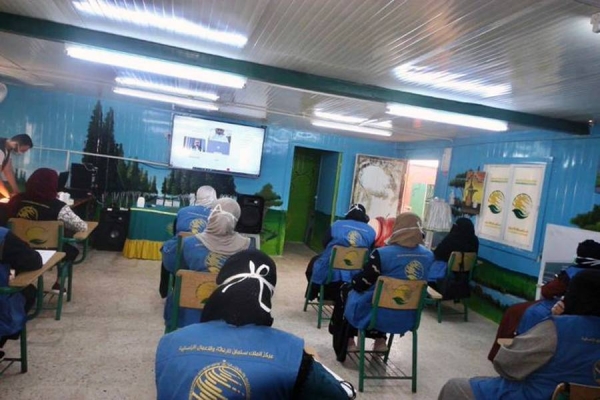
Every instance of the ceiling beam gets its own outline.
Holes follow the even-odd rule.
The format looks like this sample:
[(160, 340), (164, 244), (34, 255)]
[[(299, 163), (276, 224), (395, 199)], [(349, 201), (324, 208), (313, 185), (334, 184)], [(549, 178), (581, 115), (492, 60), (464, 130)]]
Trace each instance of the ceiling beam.
[(353, 82), (316, 75), (198, 52), (161, 44), (39, 19), (0, 12), (0, 31), (25, 36), (58, 42), (76, 43), (197, 66), (243, 75), (249, 79), (278, 85), (351, 98), (380, 102), (400, 103), (457, 113), (501, 120), (514, 124), (547, 130), (587, 136), (591, 132), (587, 123), (573, 121), (502, 109), (471, 103), (461, 102)]

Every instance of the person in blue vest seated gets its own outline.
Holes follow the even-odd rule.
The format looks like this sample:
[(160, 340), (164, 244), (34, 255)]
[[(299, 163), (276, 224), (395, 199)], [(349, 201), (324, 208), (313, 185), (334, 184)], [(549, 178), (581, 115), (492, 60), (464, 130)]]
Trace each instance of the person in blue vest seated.
[(469, 218), (459, 217), (454, 223), (450, 231), (442, 241), (437, 245), (433, 251), (435, 260), (430, 269), (428, 279), (429, 284), (435, 289), (437, 280), (445, 277), (447, 272), (447, 264), (452, 252), (471, 252), (478, 253), (479, 245), (479, 241), (475, 233), (474, 225)]
[[(13, 294), (0, 294), (0, 360), (4, 359), (5, 353), (2, 349), (8, 339), (17, 339), (26, 322), (28, 312), (34, 304), (36, 299), (37, 289), (32, 284)], [(37, 270), (42, 268), (42, 259), (39, 253), (32, 249), (24, 242), (6, 228), (0, 226), (0, 287), (8, 287), (10, 278), (10, 270), (14, 269), (16, 274), (24, 272)]]
[(551, 314), (551, 309), (566, 292), (570, 281), (576, 274), (587, 269), (593, 269), (600, 270), (600, 243), (590, 240), (586, 240), (578, 244), (576, 254), (575, 263), (562, 271), (552, 280), (545, 284), (541, 289), (542, 300), (533, 301), (516, 304), (508, 308), (505, 312), (498, 328), (495, 340), (488, 355), (488, 359), (492, 361), (500, 347), (497, 341), (500, 338), (512, 338), (516, 335), (526, 331), (543, 319)]
[[(188, 237), (183, 240), (181, 269), (187, 269), (195, 271), (218, 273), (229, 257), (252, 246), (251, 240), (234, 231), (241, 212), (238, 202), (230, 198), (221, 198), (216, 201), (209, 217), (206, 229), (197, 235)], [(182, 327), (190, 324), (199, 321), (201, 312), (195, 309), (182, 308), (179, 313), (178, 327)], [(168, 295), (165, 305), (164, 321), (169, 322), (172, 309), (172, 295)]]
[[(306, 276), (308, 281), (311, 286), (308, 295), (309, 300), (315, 299), (318, 296), (321, 285), (325, 284), (327, 277), (331, 253), (334, 246), (339, 245), (347, 247), (361, 247), (372, 248), (376, 237), (376, 231), (368, 224), (369, 220), (365, 207), (361, 204), (352, 204), (342, 220), (338, 220), (331, 225), (325, 233), (323, 239), (323, 245), (325, 249), (322, 253), (317, 255), (310, 260), (306, 272)], [(332, 277), (331, 282), (325, 286), (325, 299), (334, 300), (338, 295), (340, 286), (345, 282), (349, 282), (356, 272), (334, 270)]]
[(271, 315), (272, 299), (277, 279), (275, 262), (260, 250), (246, 250), (230, 257), (219, 273), (217, 279), (218, 286), (206, 303), (201, 321), (161, 337), (156, 353), (155, 376), (158, 400), (192, 398), (252, 399), (348, 399), (348, 395), (342, 384), (319, 363), (304, 351), (304, 339), (272, 327), (273, 319)]
[(566, 382), (599, 387), (600, 344), (600, 270), (587, 269), (574, 276), (570, 283), (563, 301), (556, 304), (552, 311), (553, 315), (542, 321), (521, 335), (515, 337), (511, 345), (501, 347), (493, 361), (494, 367), (500, 376), (496, 377), (479, 377), (468, 379), (451, 379), (442, 387), (438, 400), (470, 399), (513, 399), (517, 400), (550, 399), (558, 383)]
[(168, 289), (169, 275), (175, 270), (177, 245), (177, 235), (181, 232), (189, 232), (196, 234), (203, 232), (207, 225), (208, 218), (214, 204), (217, 199), (217, 193), (213, 187), (206, 185), (198, 188), (192, 205), (180, 209), (174, 222), (173, 227), (174, 236), (163, 244), (161, 248), (162, 258), (159, 292), (162, 298), (166, 297), (168, 293)]
[[(372, 309), (372, 299), (376, 281), (380, 275), (399, 279), (426, 280), (434, 257), (431, 251), (424, 246), (424, 234), (420, 217), (413, 213), (408, 212), (397, 215), (392, 234), (384, 246), (373, 251), (360, 273), (353, 277), (344, 310), (344, 316), (350, 325), (357, 329), (366, 329), (370, 321)], [(411, 329), (414, 322), (413, 312), (405, 313), (401, 319), (396, 311), (384, 309), (379, 309), (376, 329), (367, 333), (367, 337), (374, 338), (373, 351), (387, 352), (385, 332), (404, 332)], [(348, 341), (347, 351), (356, 351), (357, 347), (353, 336)]]
[[(25, 192), (12, 197), (8, 205), (8, 212), (9, 218), (20, 218), (41, 221), (62, 221), (64, 224), (64, 233), (65, 237), (72, 237), (73, 233), (84, 232), (88, 229), (87, 223), (77, 216), (67, 204), (57, 199), (58, 193), (58, 173), (54, 170), (46, 168), (39, 168), (27, 179)], [(64, 261), (72, 262), (77, 258), (79, 251), (76, 247), (65, 242), (62, 247), (62, 251), (66, 253)], [(55, 293), (60, 293), (59, 279), (60, 271), (57, 267), (57, 278), (51, 289)], [(61, 293), (66, 294), (66, 288), (63, 288)]]

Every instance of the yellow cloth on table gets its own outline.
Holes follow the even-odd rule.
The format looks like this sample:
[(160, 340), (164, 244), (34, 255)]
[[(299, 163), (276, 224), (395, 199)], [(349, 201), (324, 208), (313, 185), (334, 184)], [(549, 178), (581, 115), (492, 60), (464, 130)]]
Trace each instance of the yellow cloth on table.
[(126, 239), (125, 244), (123, 250), (123, 256), (127, 258), (143, 259), (148, 260), (161, 260), (162, 256), (160, 250), (163, 243), (158, 241), (138, 240)]

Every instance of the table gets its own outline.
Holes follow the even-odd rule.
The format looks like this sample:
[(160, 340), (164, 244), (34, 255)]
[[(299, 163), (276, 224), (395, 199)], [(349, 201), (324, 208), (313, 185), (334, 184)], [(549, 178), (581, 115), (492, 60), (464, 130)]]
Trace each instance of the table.
[(42, 304), (44, 295), (43, 280), (43, 274), (63, 260), (66, 255), (64, 252), (55, 252), (48, 261), (46, 261), (40, 269), (21, 273), (9, 282), (9, 287), (18, 288), (25, 287), (34, 283), (37, 279), (37, 288), (38, 292), (36, 308), (33, 314), (28, 317), (30, 319), (38, 315), (42, 308)]
[(87, 226), (87, 230), (82, 232), (78, 232), (74, 234), (72, 238), (64, 238), (65, 242), (78, 243), (83, 243), (83, 249), (82, 254), (79, 260), (73, 261), (73, 266), (82, 263), (85, 259), (87, 255), (89, 243), (89, 237), (93, 231), (97, 228), (99, 222), (91, 221), (86, 221)]
[(128, 233), (123, 250), (123, 256), (127, 258), (131, 258), (151, 260), (161, 260), (162, 258), (160, 251), (163, 242), (173, 237), (173, 224), (177, 214), (178, 208), (166, 207), (142, 208), (134, 207), (130, 209), (130, 215)]

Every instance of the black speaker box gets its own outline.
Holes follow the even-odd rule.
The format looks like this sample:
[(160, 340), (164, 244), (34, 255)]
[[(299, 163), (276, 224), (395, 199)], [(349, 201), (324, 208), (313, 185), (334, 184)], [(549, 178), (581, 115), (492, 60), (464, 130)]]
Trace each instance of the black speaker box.
[(264, 204), (264, 200), (261, 196), (245, 195), (238, 195), (237, 200), (241, 209), (241, 215), (236, 227), (236, 231), (240, 233), (257, 234), (261, 232), (262, 228)]
[(128, 233), (129, 219), (129, 210), (125, 210), (106, 208), (101, 211), (100, 220), (98, 226), (94, 232), (94, 248), (99, 250), (116, 251), (122, 251)]

